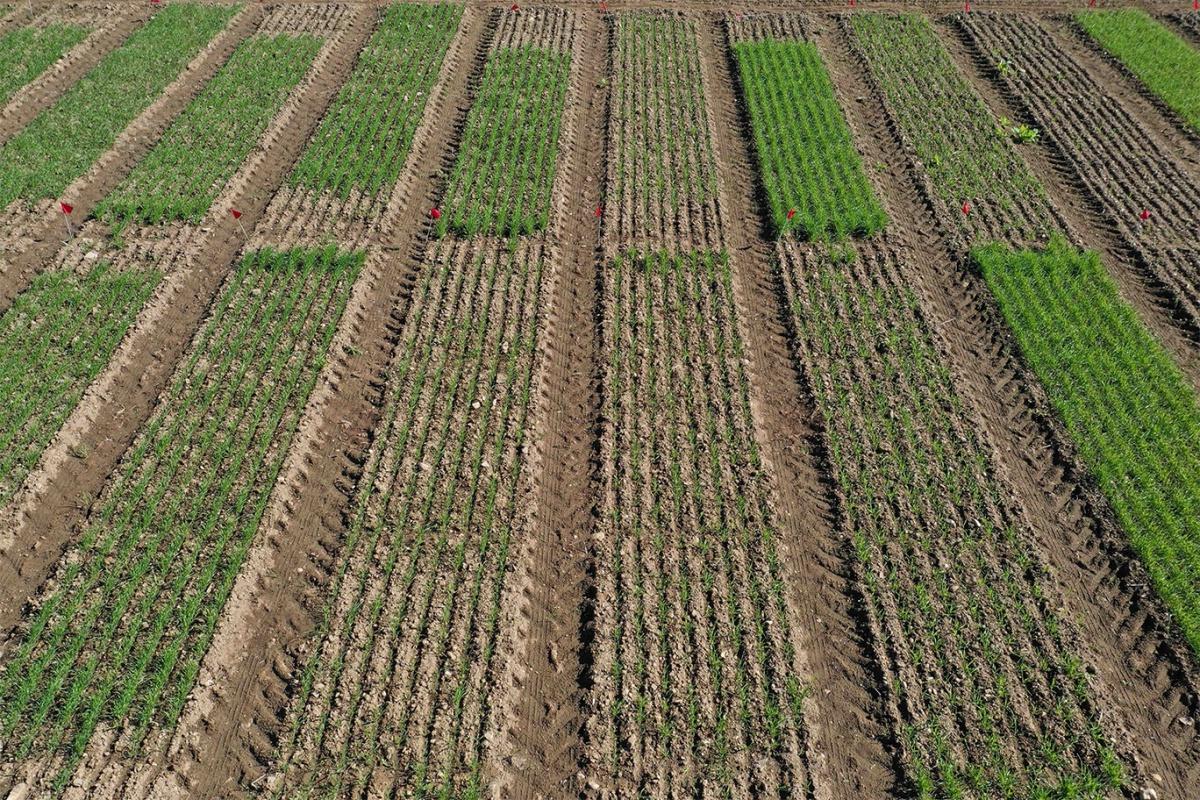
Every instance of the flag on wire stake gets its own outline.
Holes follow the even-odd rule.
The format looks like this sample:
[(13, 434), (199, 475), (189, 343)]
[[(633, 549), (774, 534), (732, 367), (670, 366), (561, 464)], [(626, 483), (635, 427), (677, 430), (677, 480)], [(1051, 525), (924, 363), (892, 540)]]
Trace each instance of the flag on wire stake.
[(72, 239), (74, 234), (70, 219), (74, 207), (70, 204), (62, 201), (59, 204), (66, 223), (68, 239)]
[(1151, 213), (1148, 209), (1143, 209), (1138, 215), (1140, 220), (1144, 222), (1148, 221), (1150, 219)]
[(435, 207), (430, 209), (429, 214), (430, 218), (435, 221), (439, 220), (441, 217), (441, 211)]
[(965, 201), (962, 206), (962, 212), (964, 216), (969, 215), (972, 209), (972, 205), (969, 201)]
[(510, 12), (516, 13), (520, 11), (519, 5), (517, 3), (513, 3), (510, 8)]
[(786, 213), (786, 217), (788, 220), (792, 220), (796, 214), (796, 210), (794, 208), (790, 208)]
[(231, 215), (237, 223), (242, 235), (243, 239), (248, 239), (246, 232), (242, 223), (241, 224), (242, 211), (231, 207), (230, 211)]
[(602, 214), (602, 205), (597, 205), (594, 211), (594, 215), (597, 219), (601, 218)]

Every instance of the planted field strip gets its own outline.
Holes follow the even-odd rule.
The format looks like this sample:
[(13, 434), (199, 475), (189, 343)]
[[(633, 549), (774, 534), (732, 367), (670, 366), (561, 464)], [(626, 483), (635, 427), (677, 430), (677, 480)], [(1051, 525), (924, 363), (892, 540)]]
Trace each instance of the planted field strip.
[(604, 506), (597, 537), (597, 597), (593, 716), (589, 729), (591, 763), (621, 796), (794, 796), (809, 792), (803, 707), (808, 692), (794, 651), (766, 479), (753, 432), (744, 345), (738, 331), (728, 259), (719, 253), (680, 256), (618, 256), (605, 271), (604, 339), (607, 363), (603, 411)]
[(161, 10), (71, 88), (56, 105), (44, 112), (0, 148), (0, 208), (18, 199), (30, 202), (56, 197), (112, 145), (118, 134), (160, 94), (165, 87), (236, 12), (232, 6), (174, 3)]
[(909, 782), (919, 797), (1104, 797), (1122, 783), (1122, 767), (1101, 734), (1085, 671), (1072, 645), (1070, 629), (1057, 617), (1032, 537), (1000, 485), (971, 413), (961, 400), (915, 294), (905, 251), (886, 242), (855, 247), (779, 245), (779, 261), (797, 333), (796, 347), (825, 423), (825, 443), (840, 492), (842, 513), (857, 556), (858, 577)]
[(361, 215), (397, 182), (409, 154), (413, 137), (451, 41), (459, 27), (464, 6), (455, 4), (426, 5), (394, 3), (384, 10), (374, 35), (360, 54), (355, 70), (322, 120), (310, 144), (291, 175), (290, 184), (315, 194), (330, 193), (347, 202), (336, 213)]
[(161, 277), (155, 270), (117, 271), (102, 263), (83, 273), (57, 271), (41, 274), (0, 318), (0, 454), (0, 507), (8, 504), (61, 425), (79, 401), (86, 387), (105, 365)]
[[(957, 68), (930, 22), (922, 15), (852, 14), (849, 25), (860, 54), (885, 99), (905, 147), (915, 154), (928, 174), (942, 218), (952, 221), (966, 241), (999, 240), (1026, 243), (1045, 241), (1050, 234), (1061, 229), (1060, 218), (1041, 185), (1010, 142), (997, 132), (997, 121)], [(922, 75), (919, 81), (909, 79), (913, 75)], [(961, 211), (967, 202), (969, 214)]]
[(472, 107), (446, 193), (444, 215), (437, 225), (439, 236), (450, 230), (467, 237), (479, 233), (509, 236), (528, 235), (548, 226), (551, 191), (558, 160), (558, 143), (571, 63), (570, 46), (576, 25), (573, 12), (545, 8), (503, 16)]
[(1200, 451), (1200, 407), (1195, 393), (1175, 364), (1121, 299), (1095, 254), (1081, 254), (1055, 242), (1045, 252), (1009, 252), (990, 247), (973, 254), (1033, 369), (1037, 372), (1089, 468), (1096, 477), (1153, 580), (1193, 648), (1200, 650)]
[(258, 526), (267, 499), (361, 263), (361, 256), (324, 251), (251, 252), (232, 274), (153, 415), (90, 514), (83, 535), (29, 611), (0, 676), (0, 721), (4, 736), (2, 779), (10, 788), (17, 777), (58, 793), (67, 785), (101, 722), (116, 735), (103, 740), (124, 753), (136, 753), (150, 730), (175, 724), (231, 587)]
[(88, 32), (85, 28), (73, 25), (55, 24), (40, 28), (32, 26), (17, 29), (0, 36), (0, 105), (5, 104), (17, 90), (37, 77), (87, 36)]
[[(998, 79), (1039, 126), (1067, 162), (1091, 198), (1132, 249), (1138, 252), (1156, 279), (1170, 290), (1173, 301), (1191, 317), (1193, 326), (1200, 326), (1200, 247), (1196, 243), (1195, 224), (1200, 217), (1200, 189), (1174, 154), (1156, 137), (1146, 134), (1142, 124), (1078, 61), (1056, 44), (1051, 34), (1031, 17), (980, 13), (961, 16), (958, 24), (976, 48), (993, 64), (1004, 58), (1013, 63)], [(1140, 222), (1138, 216), (1144, 208), (1152, 213), (1150, 224)]]
[(1170, 109), (1194, 132), (1200, 132), (1200, 65), (1200, 52), (1171, 30), (1142, 10), (1130, 9), (1079, 12), (1074, 16), (1077, 24), (1106, 51), (1116, 59)]
[(717, 171), (702, 78), (695, 20), (669, 12), (639, 11), (616, 14), (612, 98), (608, 137), (610, 145), (608, 191), (614, 219), (611, 248), (614, 252), (632, 248), (648, 251), (720, 250), (723, 226), (717, 206)]
[(544, 243), (534, 240), (512, 249), (494, 240), (468, 243), (446, 240), (432, 246), (417, 284), (391, 368), (382, 428), (362, 474), (344, 542), (335, 565), (314, 646), (301, 676), (272, 794), (287, 798), (394, 794), (413, 797), (481, 795), (481, 765), (497, 667), (493, 662), (499, 632), (500, 600), (520, 512), (539, 334), (544, 324), (543, 276), (548, 257)]
[(120, 227), (129, 222), (153, 224), (176, 220), (199, 224), (211, 207), (213, 201), (248, 154), (309, 67), (324, 41), (312, 35), (255, 35), (242, 43), (223, 67), (164, 134), (152, 151), (95, 210), (99, 217)]
[(806, 238), (873, 234), (886, 225), (886, 216), (869, 183), (826, 70), (815, 46), (799, 38), (768, 35), (742, 39), (731, 25), (732, 50), (739, 66), (740, 88), (745, 98), (772, 230), (779, 236), (794, 231)]

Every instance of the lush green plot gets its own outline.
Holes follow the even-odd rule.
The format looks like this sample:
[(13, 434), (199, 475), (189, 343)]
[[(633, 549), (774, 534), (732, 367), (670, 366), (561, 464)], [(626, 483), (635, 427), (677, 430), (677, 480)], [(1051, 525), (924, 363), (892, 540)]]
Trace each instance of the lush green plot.
[(1191, 127), (1200, 132), (1200, 52), (1141, 9), (1129, 9), (1078, 12), (1075, 16), (1081, 27), (1112, 55), (1117, 58)]
[(44, 28), (28, 27), (16, 29), (0, 37), (0, 104), (6, 103), (17, 90), (40, 75), (68, 51), (86, 37), (89, 32), (84, 28), (72, 25), (51, 25)]
[(6, 505), (97, 374), (104, 367), (161, 277), (156, 271), (114, 271), (102, 264), (82, 276), (68, 270), (41, 273), (0, 318), (0, 506)]
[(291, 182), (316, 191), (333, 191), (345, 198), (356, 188), (372, 196), (398, 181), (429, 95), (462, 15), (463, 5), (453, 4), (432, 5), (397, 3), (386, 8), (376, 32), (360, 54), (358, 64), (320, 124), (310, 144), (292, 172)]
[(232, 273), (163, 398), (89, 516), (79, 544), (72, 549), (28, 615), (6, 655), (0, 686), (0, 757), (6, 764), (32, 756), (61, 755), (56, 788), (62, 789), (101, 723), (125, 733), (130, 747), (138, 747), (153, 724), (173, 727), (195, 680), (219, 616), (251, 544), (363, 258), (327, 251), (253, 251)]
[(478, 95), (469, 113), (462, 144), (449, 183), (443, 218), (439, 223), (439, 233), (444, 234), (447, 228), (466, 236), (482, 233), (513, 236), (531, 233), (548, 225), (551, 190), (557, 162), (559, 134), (570, 67), (570, 55), (532, 46), (499, 49), (488, 58)]
[(113, 222), (138, 221), (151, 224), (180, 219), (199, 224), (223, 187), (254, 146), (273, 117), (312, 63), (323, 42), (314, 36), (252, 36), (238, 46), (234, 54), (166, 132), (156, 146), (97, 209), (97, 216)]
[(1200, 651), (1200, 406), (1193, 390), (1167, 353), (1121, 299), (1095, 253), (1082, 253), (1055, 241), (1044, 251), (1010, 251), (995, 245), (973, 253), (1029, 361), (1086, 461), (1151, 574), (1154, 584), (1175, 615), (1192, 646)]
[[(751, 121), (760, 170), (775, 233), (780, 234), (795, 230), (812, 239), (829, 233), (837, 237), (874, 233), (886, 225), (886, 216), (867, 179), (828, 74), (814, 45), (804, 42), (766, 40), (733, 44)], [(789, 210), (794, 210), (793, 219), (788, 218)]]
[(147, 23), (132, 34), (123, 45), (106, 56), (53, 106), (34, 119), (25, 129), (0, 148), (0, 209), (18, 198), (30, 201), (56, 197), (73, 181), (84, 173), (130, 122), (150, 104), (237, 10), (232, 6), (174, 2), (158, 12)]

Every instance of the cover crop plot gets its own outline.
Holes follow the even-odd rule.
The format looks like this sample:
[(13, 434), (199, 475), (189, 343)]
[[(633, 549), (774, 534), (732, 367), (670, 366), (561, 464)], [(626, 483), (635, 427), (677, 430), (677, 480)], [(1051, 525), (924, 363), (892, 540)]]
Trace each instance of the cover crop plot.
[[(136, 752), (156, 725), (170, 731), (176, 722), (255, 532), (361, 263), (361, 256), (325, 251), (251, 252), (229, 277), (211, 313), (139, 438), (126, 454), (87, 521), (80, 543), (63, 559), (53, 580), (34, 602), (6, 656), (0, 683), (1, 779), (12, 781), (15, 768), (26, 781), (30, 764), (38, 765), (38, 781), (60, 792), (87, 751), (102, 759), (110, 747), (125, 753)], [(102, 723), (115, 737), (93, 736)]]
[(334, 192), (345, 200), (356, 190), (369, 199), (395, 184), (399, 178), (431, 90), (462, 17), (463, 6), (455, 4), (426, 5), (395, 2), (383, 12), (379, 26), (359, 56), (357, 65), (322, 121), (291, 175), (291, 182), (317, 193)]
[(795, 230), (808, 239), (831, 234), (838, 239), (853, 234), (869, 235), (882, 229), (887, 219), (862, 168), (862, 164), (817, 48), (812, 43), (767, 38), (755, 41), (734, 41), (732, 48), (739, 69), (740, 86), (746, 100), (761, 179), (769, 208), (771, 226), (777, 236)]
[(449, 229), (464, 237), (479, 234), (520, 236), (544, 229), (549, 221), (551, 192), (559, 151), (559, 135), (569, 80), (574, 23), (572, 12), (556, 9), (543, 9), (518, 15), (505, 15), (468, 117), (457, 159), (449, 180), (442, 219), (438, 224), (439, 236)]
[(253, 36), (241, 43), (220, 70), (163, 135), (150, 153), (97, 208), (97, 217), (119, 225), (133, 221), (152, 224), (181, 219), (198, 225), (227, 181), (250, 152), (280, 107), (311, 65), (323, 42), (314, 36)]
[(717, 205), (717, 171), (704, 92), (695, 20), (666, 12), (629, 12), (616, 15), (611, 108), (608, 139), (610, 150), (608, 185), (614, 213), (619, 212), (616, 227), (618, 249), (637, 248), (645, 251), (721, 249), (722, 227)]
[[(1050, 143), (1061, 152), (1092, 198), (1173, 295), (1175, 300), (1200, 326), (1200, 248), (1196, 240), (1196, 221), (1200, 219), (1200, 185), (1191, 179), (1175, 154), (1157, 143), (1157, 138), (1145, 135), (1139, 122), (1078, 62), (1056, 45), (1052, 37), (1031, 17), (975, 13), (958, 19), (963, 31), (994, 64), (1003, 56), (1012, 62), (1000, 79), (1049, 136)], [(1142, 224), (1137, 217), (1143, 207), (1152, 210), (1153, 224)]]
[(744, 346), (738, 332), (730, 267), (725, 254), (705, 254), (618, 257), (604, 272), (607, 304), (603, 329), (607, 362), (602, 420), (603, 511), (598, 530), (594, 714), (589, 726), (591, 768), (608, 772), (618, 797), (803, 796), (808, 779), (803, 708), (807, 692), (794, 647), (764, 467), (754, 438)]
[(106, 364), (161, 277), (153, 270), (117, 271), (101, 264), (83, 275), (68, 270), (41, 273), (0, 318), (0, 506), (7, 505), (89, 385)]
[(545, 326), (543, 278), (549, 258), (544, 241), (526, 241), (511, 251), (504, 245), (445, 240), (435, 244), (416, 289), (391, 369), (380, 439), (363, 471), (342, 553), (330, 579), (329, 600), (291, 711), (292, 735), (285, 742), (273, 796), (287, 798), (364, 796), (481, 797), (481, 758), (490, 721), (501, 597), (521, 516), (517, 495), (524, 478), (539, 336)]
[(71, 183), (86, 172), (93, 162), (112, 145), (119, 133), (151, 103), (237, 11), (233, 6), (172, 2), (129, 37), (122, 46), (107, 55), (56, 103), (0, 148), (0, 209), (19, 199), (31, 202), (58, 196)]
[[(930, 177), (944, 217), (953, 221), (968, 240), (985, 239), (1031, 243), (1046, 240), (1057, 228), (1057, 217), (1042, 187), (1009, 141), (996, 135), (997, 122), (954, 63), (930, 22), (921, 15), (853, 14), (849, 24), (874, 81), (879, 85), (904, 140), (914, 151)], [(959, 211), (965, 202), (972, 204), (969, 216)]]
[(37, 77), (87, 36), (88, 32), (85, 28), (75, 25), (54, 24), (44, 27), (31, 26), (17, 29), (0, 36), (0, 107), (7, 102), (17, 90)]
[(1121, 62), (1192, 129), (1200, 133), (1200, 52), (1142, 10), (1130, 9), (1079, 12), (1074, 16), (1078, 23), (1106, 51)]
[(1078, 253), (1057, 240), (1044, 251), (1011, 252), (997, 247), (984, 248), (974, 254), (1028, 360), (1046, 388), (1084, 460), (1097, 479), (1161, 594), (1193, 647), (1200, 651), (1200, 446), (1200, 406), (1194, 391), (1166, 352), (1121, 299), (1095, 253)]
[(825, 439), (847, 529), (857, 556), (856, 577), (862, 592), (907, 776), (919, 798), (977, 798), (1102, 797), (1121, 782), (1122, 768), (1104, 740), (1069, 628), (1056, 616), (1032, 538), (996, 480), (987, 447), (976, 436), (978, 425), (962, 401), (921, 309), (901, 254), (886, 243), (857, 248), (782, 244), (777, 251), (797, 333), (796, 346), (825, 424)]

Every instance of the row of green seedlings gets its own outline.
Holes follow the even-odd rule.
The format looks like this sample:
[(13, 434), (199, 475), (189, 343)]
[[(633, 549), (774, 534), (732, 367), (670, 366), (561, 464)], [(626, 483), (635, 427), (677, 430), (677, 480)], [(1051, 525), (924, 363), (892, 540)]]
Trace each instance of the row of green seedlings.
[(167, 130), (152, 150), (97, 208), (96, 215), (114, 226), (116, 236), (128, 222), (155, 224), (178, 220), (199, 224), (230, 177), (249, 154), (290, 93), (308, 70), (324, 41), (311, 35), (255, 35), (241, 42), (228, 60)]
[(618, 214), (618, 237), (622, 247), (649, 245), (654, 248), (669, 248), (681, 241), (700, 247), (720, 247), (720, 228), (717, 206), (717, 168), (705, 99), (695, 20), (672, 13), (651, 11), (622, 13), (616, 16), (609, 146), (613, 149), (610, 183)]
[(552, 186), (559, 152), (559, 140), (571, 65), (571, 54), (530, 44), (497, 48), (487, 59), (479, 88), (469, 112), (462, 140), (447, 186), (442, 216), (436, 223), (437, 236), (444, 236), (450, 231), (463, 236), (484, 235), (511, 236), (528, 235), (548, 227)]
[[(460, 242), (435, 245), (416, 290), (392, 367), (380, 443), (366, 467), (327, 602), (291, 711), (291, 735), (284, 741), (273, 797), (337, 797), (379, 790), (370, 783), (386, 772), (393, 791), (408, 797), (480, 797), (483, 779), (479, 757), (488, 726), (502, 589), (507, 574), (523, 470), (538, 336), (543, 324), (545, 255), (540, 244), (510, 250)], [(418, 647), (433, 656), (407, 664), (406, 672), (397, 672), (398, 654)], [(390, 665), (382, 674), (371, 670), (373, 662)], [(385, 690), (387, 702), (370, 701)]]
[(81, 275), (67, 269), (41, 273), (0, 317), (0, 507), (11, 501), (49, 443), (82, 397), (86, 388), (107, 363), (162, 276), (156, 270), (116, 270), (104, 263)]
[(772, 232), (778, 237), (794, 231), (806, 238), (872, 235), (886, 226), (887, 217), (866, 176), (826, 68), (815, 45), (800, 41), (765, 39), (732, 43), (749, 119)]
[(1107, 52), (1118, 60), (1194, 132), (1200, 131), (1200, 51), (1141, 9), (1093, 10), (1075, 13), (1075, 22)]
[(0, 148), (0, 209), (19, 199), (29, 203), (60, 196), (66, 187), (85, 173), (98, 157), (111, 147), (116, 138), (181, 72), (185, 66), (226, 24), (237, 8), (223, 4), (173, 3), (159, 11), (120, 46), (108, 54), (56, 102)]
[(101, 724), (116, 730), (130, 757), (136, 755), (154, 724), (169, 730), (176, 724), (259, 523), (362, 261), (361, 255), (321, 251), (265, 251), (250, 252), (231, 276), (156, 411), (114, 475), (100, 503), (90, 513), (80, 542), (61, 562), (56, 577), (26, 616), (0, 678), (0, 727), (4, 761), (15, 766), (26, 758), (59, 765), (51, 787), (56, 794), (66, 788)]
[(603, 727), (607, 744), (598, 754), (622, 787), (639, 796), (725, 794), (754, 786), (777, 796), (808, 796), (803, 705), (809, 691), (798, 676), (776, 533), (769, 509), (764, 467), (753, 433), (744, 346), (736, 330), (730, 263), (725, 253), (626, 255), (617, 258), (606, 272), (610, 302), (604, 327), (608, 357), (604, 414), (610, 429), (605, 438), (607, 558), (599, 578), (603, 603), (597, 620), (599, 663), (608, 667), (596, 690), (608, 714), (595, 723)]
[(962, 402), (900, 259), (887, 250), (819, 246), (809, 250), (780, 247), (781, 269), (797, 334), (797, 349), (824, 421), (829, 458), (838, 486), (886, 685), (899, 712), (897, 738), (903, 743), (906, 774), (920, 798), (1101, 798), (1125, 783), (1124, 769), (1101, 731), (1083, 667), (1064, 625), (1053, 613), (1033, 538), (1009, 508), (971, 414)]
[(0, 36), (0, 106), (6, 104), (16, 91), (41, 75), (87, 36), (89, 32), (85, 27), (71, 24), (52, 24), (44, 27), (30, 26), (14, 29)]
[(330, 192), (346, 200), (354, 191), (373, 198), (396, 183), (406, 162), (417, 126), (463, 14), (462, 4), (432, 4), (392, 3), (382, 12), (377, 29), (360, 54), (354, 69), (315, 132), (312, 140), (291, 174), (290, 183), (318, 193)]

